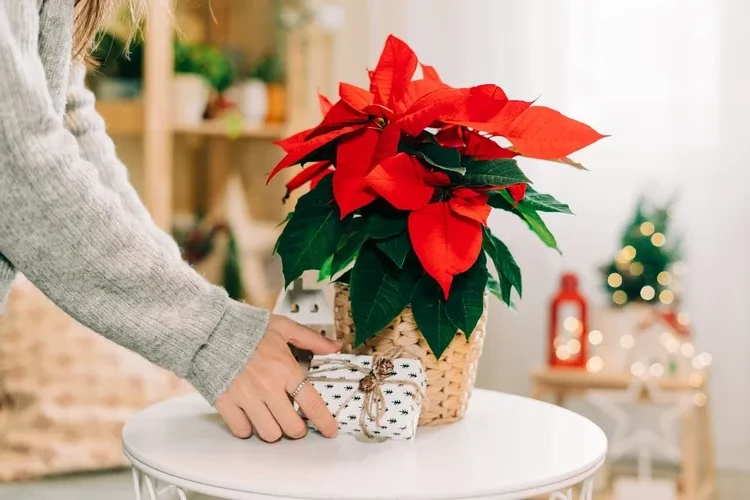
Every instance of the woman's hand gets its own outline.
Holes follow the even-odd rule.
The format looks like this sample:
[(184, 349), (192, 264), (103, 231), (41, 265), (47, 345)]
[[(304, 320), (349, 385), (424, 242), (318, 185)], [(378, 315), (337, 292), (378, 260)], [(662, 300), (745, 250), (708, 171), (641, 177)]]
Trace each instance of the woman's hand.
[[(277, 441), (284, 435), (296, 439), (304, 437), (308, 427), (294, 409), (289, 396), (305, 378), (304, 372), (294, 357), (288, 344), (319, 354), (329, 354), (338, 352), (340, 344), (330, 340), (316, 332), (282, 316), (272, 315), (266, 332), (245, 367), (215, 403), (216, 408), (233, 434), (241, 438), (248, 438), (254, 433), (267, 442)], [(304, 413), (325, 437), (334, 437), (337, 433), (337, 423), (319, 394), (310, 383), (306, 383), (294, 398)]]

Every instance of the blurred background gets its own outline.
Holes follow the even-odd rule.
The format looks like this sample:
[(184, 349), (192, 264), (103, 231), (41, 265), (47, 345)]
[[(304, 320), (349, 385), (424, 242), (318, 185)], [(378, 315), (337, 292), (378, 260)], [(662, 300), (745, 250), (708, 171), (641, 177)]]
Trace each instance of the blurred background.
[[(285, 180), (280, 176), (267, 187), (264, 178), (282, 155), (271, 143), (320, 119), (316, 91), (335, 99), (339, 80), (367, 87), (367, 75), (390, 32), (410, 43), (423, 62), (437, 67), (445, 81), (455, 86), (497, 83), (514, 99), (536, 100), (611, 136), (573, 157), (590, 171), (527, 160), (522, 166), (537, 188), (569, 204), (577, 216), (551, 215), (546, 222), (557, 237), (562, 256), (538, 244), (528, 229), (502, 212), (489, 218), (494, 233), (506, 241), (523, 271), (524, 295), (514, 312), (493, 300), (477, 386), (550, 399), (591, 417), (609, 433), (611, 443), (624, 437), (606, 400), (637, 391), (637, 397), (620, 404), (628, 422), (624, 442), (638, 442), (610, 460), (597, 483), (598, 498), (624, 498), (622, 491), (645, 491), (629, 498), (750, 498), (750, 353), (750, 264), (745, 253), (750, 241), (750, 199), (745, 195), (750, 73), (748, 18), (750, 5), (743, 0), (540, 1), (536, 0), (179, 0), (173, 17), (154, 5), (148, 24), (124, 58), (123, 37), (130, 29), (125, 14), (112, 20), (94, 54), (101, 66), (88, 76), (103, 118), (135, 185), (158, 224), (174, 233), (186, 256), (208, 278), (251, 303), (272, 307), (282, 284), (279, 264), (271, 255), (278, 227), (295, 200), (282, 204)], [(167, 375), (100, 341), (67, 319), (24, 282), (16, 286), (0, 329), (0, 394), (7, 400), (0, 416), (0, 476), (0, 499), (54, 498), (132, 498), (128, 474), (116, 471), (93, 475), (87, 471), (122, 467), (118, 432), (126, 416), (148, 403), (189, 390)], [(58, 388), (62, 376), (87, 384), (98, 379), (102, 397), (78, 404), (83, 396)], [(576, 276), (578, 301), (555, 301), (564, 274)], [(49, 338), (49, 330), (63, 331), (64, 347), (48, 346), (35, 338)], [(2, 359), (29, 359), (24, 369), (3, 369)], [(89, 442), (94, 420), (101, 430), (94, 453)], [(559, 324), (550, 322), (555, 308), (561, 311)]]

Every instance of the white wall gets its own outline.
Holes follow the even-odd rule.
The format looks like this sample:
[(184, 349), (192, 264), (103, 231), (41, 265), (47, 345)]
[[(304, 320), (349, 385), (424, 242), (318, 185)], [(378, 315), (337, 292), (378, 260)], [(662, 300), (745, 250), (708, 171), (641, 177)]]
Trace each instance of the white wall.
[(683, 232), (688, 272), (684, 295), (697, 335), (699, 348), (714, 353), (712, 390), (719, 465), (750, 469), (750, 434), (743, 431), (750, 420), (750, 307), (750, 264), (745, 252), (750, 244), (750, 201), (747, 195), (750, 164), (748, 117), (750, 113), (750, 32), (746, 28), (750, 4), (743, 0), (639, 0), (630, 2), (517, 0), (370, 0), (367, 39), (371, 66), (390, 31), (406, 39), (425, 62), (435, 65), (446, 80), (458, 86), (490, 82), (500, 84), (510, 96), (523, 99), (541, 97), (538, 101), (584, 121), (613, 136), (575, 156), (592, 170), (584, 173), (551, 164), (525, 164), (537, 186), (570, 203), (578, 217), (549, 216), (549, 222), (565, 254), (563, 258), (544, 248), (521, 224), (500, 213), (489, 220), (494, 232), (509, 242), (524, 272), (525, 296), (516, 315), (497, 304), (491, 308), (491, 328), (479, 376), (479, 385), (519, 393), (527, 393), (529, 368), (543, 361), (548, 298), (556, 288), (559, 274), (568, 269), (580, 274), (585, 291), (595, 302), (603, 303), (597, 266), (611, 257), (638, 195), (644, 192), (663, 200), (679, 192), (676, 223)]

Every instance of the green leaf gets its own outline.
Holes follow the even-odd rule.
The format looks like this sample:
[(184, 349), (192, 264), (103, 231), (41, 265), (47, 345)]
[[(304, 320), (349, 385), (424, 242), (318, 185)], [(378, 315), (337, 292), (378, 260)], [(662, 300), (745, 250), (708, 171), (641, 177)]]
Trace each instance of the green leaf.
[(490, 193), (488, 204), (493, 207), (511, 212), (521, 218), (527, 225), (547, 246), (556, 250), (560, 253), (555, 237), (535, 210), (520, 202), (514, 209), (512, 199), (506, 189), (499, 191), (494, 191)]
[(403, 232), (400, 234), (390, 238), (377, 241), (376, 246), (396, 264), (400, 268), (402, 268), (411, 248), (411, 243), (407, 232)]
[(527, 186), (525, 197), (519, 204), (530, 209), (543, 212), (550, 212), (563, 213), (573, 215), (573, 213), (568, 205), (560, 202), (550, 195), (537, 192), (531, 186)]
[(407, 224), (407, 217), (394, 218), (383, 216), (379, 214), (372, 214), (367, 216), (354, 218), (347, 228), (347, 233), (340, 243), (333, 257), (330, 276), (334, 276), (350, 265), (356, 258), (363, 244), (370, 239), (390, 238), (397, 234), (405, 232)]
[(366, 228), (366, 219), (360, 217), (352, 220), (347, 229), (347, 233), (340, 242), (336, 251), (332, 257), (331, 268), (331, 276), (335, 275), (347, 267), (355, 259), (368, 236)]
[(515, 305), (511, 298), (511, 286), (507, 280), (496, 280), (493, 276), (489, 275), (486, 287), (486, 290), (491, 293), (497, 298), (506, 304), (506, 305), (511, 311), (515, 311), (516, 306)]
[(297, 208), (284, 229), (278, 241), (277, 252), (281, 258), (286, 287), (290, 284), (306, 270), (319, 269), (323, 266), (326, 260), (336, 249), (348, 222), (340, 220), (340, 213), (337, 206), (333, 201), (331, 176), (326, 176), (314, 189), (300, 198), (297, 204)]
[(326, 260), (321, 267), (319, 271), (317, 281), (320, 282), (327, 280), (331, 278), (333, 274), (332, 269), (332, 263), (335, 256), (331, 255)]
[(510, 281), (500, 276), (499, 277), (499, 285), (503, 302), (510, 308), (514, 307), (512, 299), (512, 286), (510, 283)]
[(559, 252), (560, 254), (556, 239), (537, 212), (531, 209), (519, 206), (517, 211), (527, 224), (530, 229), (549, 247)]
[(484, 294), (488, 276), (486, 256), (481, 251), (479, 257), (469, 270), (456, 276), (453, 282), (450, 294), (446, 304), (446, 313), (453, 324), (465, 333), (467, 340), (473, 332), (484, 310)]
[(491, 258), (498, 272), (501, 282), (506, 281), (517, 290), (519, 296), (522, 296), (522, 278), (520, 268), (516, 262), (507, 246), (502, 241), (495, 237), (487, 227), (482, 227), (483, 239), (482, 246), (484, 250)]
[(386, 327), (408, 304), (422, 270), (417, 264), (415, 259), (402, 270), (398, 269), (392, 262), (371, 243), (367, 243), (362, 248), (351, 273), (351, 293), (352, 313), (355, 326), (355, 344), (359, 345)]
[[(292, 211), (288, 213), (287, 214), (283, 220), (275, 227), (278, 228), (282, 226), (288, 222), (292, 217), (295, 213)], [(278, 249), (280, 238), (277, 238), (277, 240), (274, 245), (274, 247), (272, 251), (272, 255), (278, 253)]]
[(503, 296), (500, 287), (500, 283), (492, 275), (488, 275), (486, 287), (486, 290), (491, 293), (497, 298), (505, 303), (505, 300)]
[(440, 169), (455, 172), (462, 174), (466, 173), (466, 167), (461, 164), (461, 156), (458, 150), (454, 148), (445, 148), (435, 143), (430, 142), (420, 145), (419, 149), (413, 152), (414, 155), (429, 164)]
[(407, 217), (403, 216), (399, 217), (389, 217), (376, 213), (374, 213), (365, 217), (367, 220), (367, 230), (371, 238), (378, 239), (387, 238), (401, 233), (405, 231), (407, 227)]
[(520, 183), (529, 182), (529, 180), (524, 174), (518, 166), (516, 161), (512, 159), (494, 159), (492, 160), (465, 160), (464, 164), (467, 166), (464, 182), (469, 185), (475, 185), (506, 186)]
[(277, 228), (282, 226), (288, 222), (292, 217), (294, 215), (294, 211), (290, 211), (278, 225), (276, 226)]
[(447, 314), (446, 309), (447, 304), (443, 298), (442, 290), (435, 280), (428, 275), (424, 275), (417, 285), (412, 298), (411, 304), (415, 319), (420, 330), (436, 358), (438, 360), (457, 334), (458, 328), (452, 323)]
[(491, 207), (511, 212), (514, 212), (516, 205), (512, 198), (506, 189), (496, 191), (488, 191), (489, 198), (488, 199), (488, 203)]

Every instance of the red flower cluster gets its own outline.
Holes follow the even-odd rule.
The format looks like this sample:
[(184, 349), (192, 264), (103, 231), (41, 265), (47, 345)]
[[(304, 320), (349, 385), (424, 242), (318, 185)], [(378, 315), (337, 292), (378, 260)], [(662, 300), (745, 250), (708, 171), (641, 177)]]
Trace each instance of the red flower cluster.
[[(523, 101), (512, 100), (496, 85), (484, 85), (467, 88), (453, 88), (443, 82), (433, 67), (421, 64), (411, 47), (390, 35), (375, 70), (370, 71), (370, 91), (345, 83), (339, 86), (339, 100), (334, 105), (321, 96), (321, 108), (325, 116), (319, 125), (278, 142), (287, 154), (269, 175), (269, 181), (281, 170), (296, 164), (313, 162), (287, 185), (290, 190), (332, 173), (334, 199), (343, 218), (382, 197), (399, 210), (409, 211), (408, 230), (412, 246), (425, 271), (439, 283), (447, 298), (454, 276), (468, 270), (478, 258), (482, 244), (482, 230), (490, 211), (487, 191), (506, 188), (516, 201), (523, 199), (527, 184), (503, 185), (470, 185), (450, 178), (446, 172), (429, 168), (419, 158), (398, 150), (402, 139), (429, 141), (458, 151), (462, 157), (480, 160), (507, 159), (520, 156), (570, 162), (564, 157), (604, 137), (594, 130), (551, 109)], [(512, 148), (501, 147), (492, 137), (503, 137), (513, 144)], [(421, 66), (421, 78), (413, 78)]]

